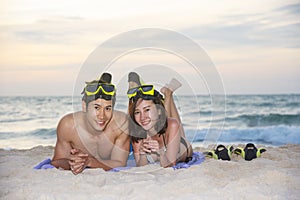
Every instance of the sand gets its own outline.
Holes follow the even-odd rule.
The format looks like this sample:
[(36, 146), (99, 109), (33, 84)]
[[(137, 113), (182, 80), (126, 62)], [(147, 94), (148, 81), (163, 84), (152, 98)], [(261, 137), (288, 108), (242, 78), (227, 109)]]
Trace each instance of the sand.
[[(51, 158), (53, 153), (53, 147), (38, 147), (28, 150), (0, 150), (1, 161), (0, 168), (1, 172), (0, 199), (10, 199), (15, 200), (22, 199), (61, 199), (65, 200), (72, 199), (187, 199), (289, 199), (300, 199), (300, 145), (287, 145), (279, 147), (266, 147), (267, 151), (261, 157), (251, 161), (246, 161), (239, 157), (234, 157), (232, 161), (225, 161), (210, 159), (206, 159), (202, 164), (185, 169), (174, 170), (171, 168), (162, 168), (156, 165), (151, 165), (137, 168), (137, 167), (125, 171), (117, 172), (106, 172), (101, 169), (89, 169), (76, 176), (69, 171), (55, 169), (41, 170), (32, 170), (34, 166), (46, 158)], [(195, 151), (204, 151), (205, 149), (196, 147)]]

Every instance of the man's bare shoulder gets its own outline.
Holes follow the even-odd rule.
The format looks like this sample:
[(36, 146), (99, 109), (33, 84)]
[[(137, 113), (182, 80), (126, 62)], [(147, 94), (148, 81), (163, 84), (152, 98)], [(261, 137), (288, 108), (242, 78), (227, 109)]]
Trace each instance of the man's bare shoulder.
[(119, 121), (119, 120), (123, 121), (127, 120), (127, 114), (121, 111), (115, 110), (114, 109), (113, 117), (114, 115), (114, 119)]
[(113, 113), (114, 118), (112, 119), (114, 119), (114, 123), (116, 128), (115, 130), (119, 130), (117, 131), (119, 134), (123, 133), (127, 133), (128, 131), (128, 115), (125, 113), (121, 111), (114, 111), (114, 115)]
[(68, 129), (70, 130), (75, 128), (76, 121), (81, 121), (83, 113), (84, 112), (76, 112), (74, 113), (70, 113), (63, 116), (60, 120), (58, 126), (59, 129)]

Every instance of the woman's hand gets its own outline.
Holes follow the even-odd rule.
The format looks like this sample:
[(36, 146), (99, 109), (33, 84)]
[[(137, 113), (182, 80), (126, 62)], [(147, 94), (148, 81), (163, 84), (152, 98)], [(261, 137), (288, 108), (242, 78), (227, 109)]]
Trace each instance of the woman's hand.
[(157, 153), (159, 150), (159, 144), (157, 140), (154, 140), (150, 138), (146, 139), (144, 139), (141, 147), (142, 147), (144, 152), (147, 153)]

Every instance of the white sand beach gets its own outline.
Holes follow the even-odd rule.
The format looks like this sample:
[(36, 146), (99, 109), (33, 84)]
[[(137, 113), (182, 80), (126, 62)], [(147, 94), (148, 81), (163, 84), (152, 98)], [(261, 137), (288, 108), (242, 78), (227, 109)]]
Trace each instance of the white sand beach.
[[(202, 164), (185, 169), (174, 170), (171, 168), (162, 168), (156, 165), (134, 168), (119, 172), (106, 172), (100, 169), (89, 169), (76, 176), (69, 171), (53, 169), (41, 170), (34, 170), (33, 167), (46, 158), (51, 158), (53, 153), (53, 147), (38, 147), (28, 150), (0, 150), (1, 161), (0, 168), (1, 172), (0, 199), (13, 199), (11, 200), (26, 199), (34, 200), (41, 199), (131, 199), (255, 199), (299, 199), (300, 195), (300, 145), (287, 145), (279, 147), (264, 147), (268, 150), (261, 157), (250, 161), (246, 161), (239, 157), (234, 157), (232, 161), (224, 161), (207, 158)], [(197, 147), (195, 151), (203, 151), (207, 149)]]

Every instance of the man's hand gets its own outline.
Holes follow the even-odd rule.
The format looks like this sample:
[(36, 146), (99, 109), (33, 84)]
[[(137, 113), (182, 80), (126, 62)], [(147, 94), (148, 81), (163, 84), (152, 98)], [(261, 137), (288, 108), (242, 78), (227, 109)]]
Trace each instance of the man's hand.
[(87, 165), (89, 156), (87, 155), (89, 154), (83, 153), (81, 150), (77, 149), (71, 149), (70, 154), (71, 154), (69, 162), (70, 166), (70, 168), (73, 174), (76, 175), (80, 173), (84, 170)]

